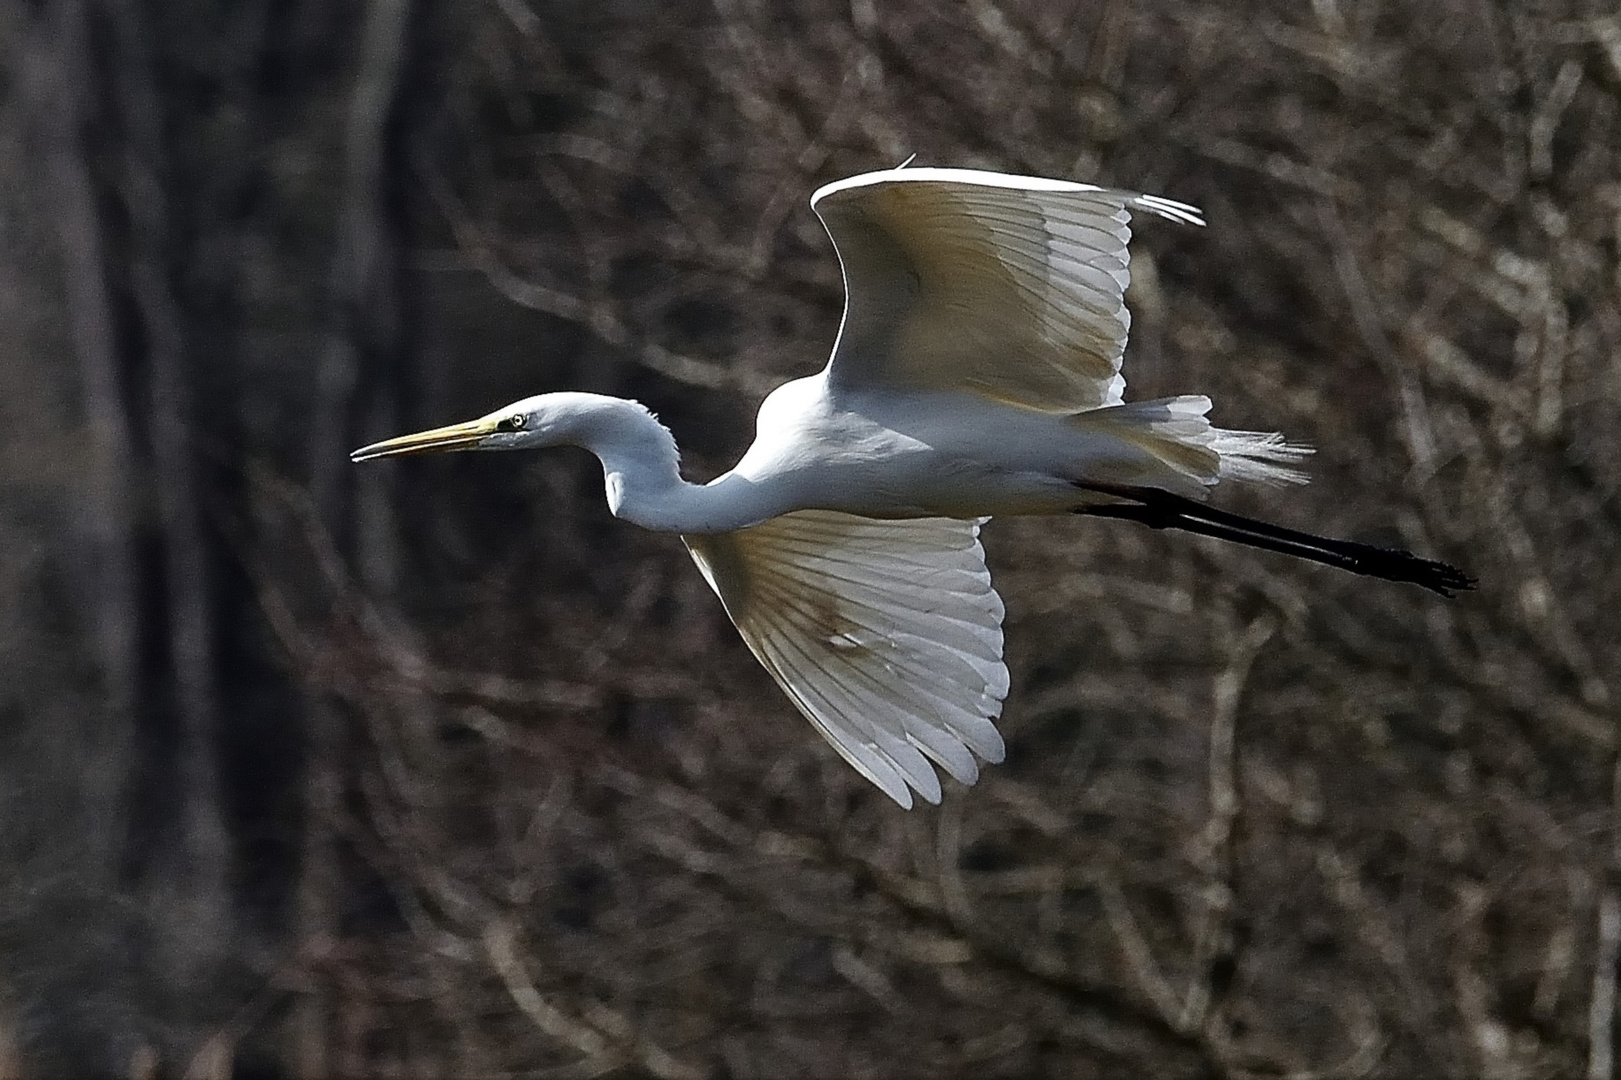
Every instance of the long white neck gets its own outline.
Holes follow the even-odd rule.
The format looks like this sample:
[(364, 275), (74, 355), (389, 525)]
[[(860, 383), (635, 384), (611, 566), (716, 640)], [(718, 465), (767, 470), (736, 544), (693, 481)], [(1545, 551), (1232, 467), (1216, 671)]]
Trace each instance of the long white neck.
[(651, 530), (690, 533), (729, 531), (751, 525), (778, 513), (767, 493), (743, 478), (729, 474), (708, 485), (691, 485), (680, 476), (678, 449), (672, 435), (643, 405), (611, 396), (573, 394), (566, 441), (590, 450), (602, 462), (608, 505), (615, 516)]

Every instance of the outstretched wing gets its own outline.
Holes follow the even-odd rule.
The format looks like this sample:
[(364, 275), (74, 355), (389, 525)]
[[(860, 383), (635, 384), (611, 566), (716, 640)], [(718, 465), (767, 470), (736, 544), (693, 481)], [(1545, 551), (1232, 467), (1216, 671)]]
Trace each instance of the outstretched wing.
[(737, 532), (684, 536), (690, 552), (752, 651), (800, 710), (847, 761), (904, 808), (912, 805), (911, 785), (929, 802), (940, 802), (941, 788), (930, 759), (966, 785), (978, 779), (975, 754), (994, 763), (1002, 760), (1005, 746), (993, 723), (1010, 684), (1002, 658), (1004, 605), (992, 587), (978, 538), (979, 522), (947, 519), (873, 520), (830, 511), (808, 510), (788, 514)]
[(1204, 224), (1197, 208), (1165, 199), (1078, 183), (960, 169), (904, 168), (854, 176), (820, 188), (811, 199), (839, 254), (846, 288), (844, 319), (828, 372), (834, 387), (890, 386), (971, 392), (1037, 410), (1068, 413), (1119, 403), (1124, 383), (1119, 368), (1131, 320), (1122, 300), (1129, 278), (1130, 210), (1146, 210), (1180, 222)]

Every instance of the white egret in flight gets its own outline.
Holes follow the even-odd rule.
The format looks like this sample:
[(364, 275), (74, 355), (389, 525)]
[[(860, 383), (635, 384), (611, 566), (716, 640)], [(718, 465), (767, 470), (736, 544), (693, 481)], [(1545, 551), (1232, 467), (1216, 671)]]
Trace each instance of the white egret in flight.
[(354, 461), (430, 451), (580, 446), (601, 459), (612, 513), (648, 529), (679, 533), (747, 644), (801, 712), (850, 764), (904, 808), (916, 792), (937, 803), (942, 791), (931, 761), (963, 784), (976, 782), (979, 758), (998, 763), (1005, 747), (994, 724), (1010, 685), (1003, 659), (1003, 604), (991, 584), (977, 534), (996, 515), (1082, 513), (1198, 532), (1444, 593), (1474, 585), (1462, 571), (1406, 552), (1310, 535), (1212, 509), (1203, 500), (1218, 482), (1289, 483), (1304, 479), (1291, 466), (1308, 452), (1272, 434), (1220, 429), (1209, 423), (1204, 395), (1123, 402), (1130, 214), (1142, 210), (1179, 222), (1203, 224), (1198, 209), (1166, 199), (1072, 182), (948, 168), (901, 168), (856, 176), (821, 187), (810, 200), (838, 251), (847, 292), (842, 324), (827, 367), (775, 389), (759, 407), (755, 442), (732, 470), (703, 486), (682, 479), (674, 437), (638, 402), (584, 393), (550, 393), (524, 399), (476, 420), (376, 443), (353, 452)]

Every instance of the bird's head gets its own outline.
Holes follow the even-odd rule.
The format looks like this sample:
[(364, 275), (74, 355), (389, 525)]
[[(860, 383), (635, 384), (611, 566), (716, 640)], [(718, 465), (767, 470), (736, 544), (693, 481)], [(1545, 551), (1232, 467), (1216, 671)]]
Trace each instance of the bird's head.
[(575, 444), (580, 420), (594, 394), (553, 393), (526, 398), (473, 420), (389, 439), (365, 446), (352, 452), (351, 459), (358, 462), (385, 457), (458, 450), (511, 450)]

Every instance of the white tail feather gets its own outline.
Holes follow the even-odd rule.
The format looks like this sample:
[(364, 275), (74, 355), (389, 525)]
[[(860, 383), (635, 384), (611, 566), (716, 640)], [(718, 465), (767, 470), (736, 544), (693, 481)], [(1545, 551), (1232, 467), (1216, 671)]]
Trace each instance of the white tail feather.
[(1221, 429), (1213, 426), (1206, 415), (1213, 404), (1203, 395), (1182, 396), (1136, 402), (1076, 414), (1076, 420), (1091, 426), (1105, 428), (1145, 449), (1174, 472), (1151, 484), (1201, 499), (1208, 488), (1222, 480), (1270, 485), (1307, 483), (1307, 476), (1293, 465), (1313, 453), (1312, 448), (1286, 442), (1282, 434)]
[(1220, 456), (1219, 478), (1225, 480), (1274, 486), (1308, 483), (1308, 475), (1294, 465), (1314, 452), (1312, 447), (1288, 443), (1280, 433), (1240, 431), (1211, 428), (1208, 446)]

